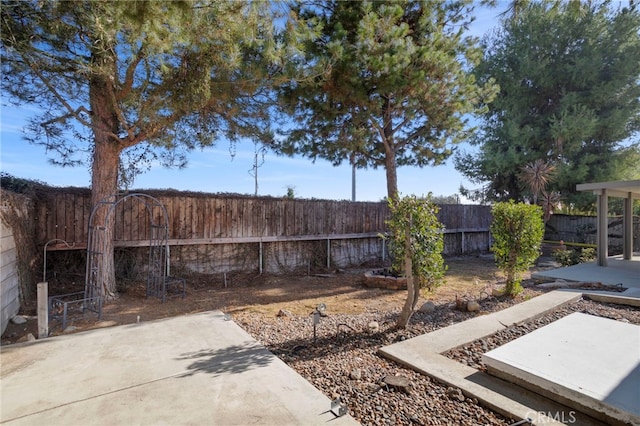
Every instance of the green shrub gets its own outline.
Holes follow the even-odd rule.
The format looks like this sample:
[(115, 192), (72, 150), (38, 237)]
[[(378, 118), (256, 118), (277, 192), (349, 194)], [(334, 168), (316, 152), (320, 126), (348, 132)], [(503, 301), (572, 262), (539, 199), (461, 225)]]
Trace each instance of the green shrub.
[(579, 258), (579, 263), (584, 263), (594, 261), (596, 258), (596, 249), (591, 247), (586, 247), (588, 248), (582, 248), (581, 251)]
[(544, 233), (543, 212), (541, 206), (518, 203), (510, 201), (495, 204), (492, 210), (493, 219), (490, 227), (490, 231), (493, 238), (493, 244), (491, 249), (495, 256), (496, 266), (506, 274), (506, 285), (505, 294), (514, 295), (521, 291), (521, 274), (526, 271), (540, 255), (540, 248)]
[(406, 228), (410, 227), (412, 269), (414, 278), (421, 288), (433, 289), (440, 284), (446, 270), (442, 254), (444, 246), (443, 233), (443, 226), (437, 219), (438, 206), (432, 202), (430, 194), (427, 198), (418, 198), (414, 196), (406, 196), (396, 202), (388, 201), (391, 212), (391, 217), (386, 223), (389, 228), (390, 234), (389, 247), (393, 261), (393, 271), (399, 274), (404, 274)]
[(554, 259), (563, 266), (569, 266), (581, 263), (584, 263), (592, 261), (596, 258), (596, 249), (589, 247), (583, 248), (580, 251), (568, 249), (560, 250), (554, 250), (553, 255)]
[(562, 266), (569, 266), (575, 264), (574, 250), (566, 249), (559, 249), (553, 251), (552, 255), (555, 260)]
[(426, 199), (409, 196), (396, 200), (390, 199), (389, 204), (391, 215), (390, 219), (386, 222), (389, 228), (389, 247), (393, 261), (393, 268), (396, 272), (400, 272), (407, 277), (407, 298), (396, 325), (401, 328), (406, 327), (418, 300), (421, 288), (432, 289), (440, 285), (446, 271), (442, 253), (444, 246), (443, 227), (436, 217), (438, 206), (434, 203), (429, 195)]

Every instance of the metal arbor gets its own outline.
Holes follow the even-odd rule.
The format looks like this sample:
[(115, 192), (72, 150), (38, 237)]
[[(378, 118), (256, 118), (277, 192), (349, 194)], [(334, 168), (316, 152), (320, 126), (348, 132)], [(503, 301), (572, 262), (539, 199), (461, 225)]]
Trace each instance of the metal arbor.
[(160, 297), (164, 300), (166, 296), (166, 285), (169, 267), (168, 226), (168, 216), (165, 206), (157, 199), (147, 194), (134, 193), (125, 195), (115, 195), (101, 200), (93, 209), (89, 221), (85, 286), (85, 295), (86, 303), (85, 308), (101, 314), (105, 285), (102, 272), (104, 268), (106, 256), (112, 255), (106, 252), (106, 243), (113, 238), (111, 231), (113, 227), (108, 226), (111, 220), (115, 222), (114, 213), (117, 207), (126, 203), (136, 201), (143, 204), (149, 218), (149, 250), (146, 295)]

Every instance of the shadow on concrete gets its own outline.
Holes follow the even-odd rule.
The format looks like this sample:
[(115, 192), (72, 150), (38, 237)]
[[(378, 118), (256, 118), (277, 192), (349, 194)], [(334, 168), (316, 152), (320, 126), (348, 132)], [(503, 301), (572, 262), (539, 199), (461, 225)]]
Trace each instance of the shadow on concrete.
[(187, 368), (189, 371), (177, 377), (187, 377), (192, 376), (198, 373), (205, 373), (213, 375), (215, 377), (224, 374), (235, 374), (258, 368), (264, 367), (268, 365), (275, 359), (274, 355), (261, 346), (250, 343), (246, 344), (234, 345), (219, 349), (203, 350), (182, 354), (176, 359), (181, 360), (187, 360), (192, 359), (193, 361)]
[(630, 371), (620, 383), (607, 396), (603, 401), (604, 402), (631, 414), (637, 418), (640, 418), (640, 406), (637, 399), (640, 395), (640, 364), (637, 364), (634, 369)]

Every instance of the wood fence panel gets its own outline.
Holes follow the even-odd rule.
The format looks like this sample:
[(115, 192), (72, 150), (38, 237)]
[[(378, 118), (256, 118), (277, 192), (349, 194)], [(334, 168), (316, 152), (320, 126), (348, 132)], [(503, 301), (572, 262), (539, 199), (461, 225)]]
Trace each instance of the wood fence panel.
[[(223, 243), (224, 237), (258, 242), (261, 238), (311, 237), (317, 235), (321, 236), (361, 234), (375, 234), (385, 232), (389, 211), (385, 202), (356, 202), (329, 200), (303, 200), (282, 198), (233, 196), (180, 193), (158, 194), (148, 190), (149, 195), (155, 196), (166, 207), (169, 224), (169, 241), (179, 241), (174, 244), (197, 244), (188, 242), (194, 239), (215, 244)], [(91, 212), (89, 191), (68, 197), (62, 190), (54, 190), (37, 206), (40, 218), (37, 235), (43, 243), (52, 238), (63, 238), (81, 247), (86, 245), (88, 220)], [(465, 245), (469, 248), (488, 247), (488, 229), (491, 220), (490, 207), (484, 206), (442, 205), (438, 216), (448, 232), (467, 232), (463, 235), (447, 237), (447, 244), (456, 253), (465, 251)], [(163, 218), (150, 218), (143, 205), (132, 198), (116, 214), (116, 235), (119, 240), (141, 241), (148, 239), (150, 221), (157, 222)], [(485, 235), (473, 236), (471, 232), (478, 232)]]

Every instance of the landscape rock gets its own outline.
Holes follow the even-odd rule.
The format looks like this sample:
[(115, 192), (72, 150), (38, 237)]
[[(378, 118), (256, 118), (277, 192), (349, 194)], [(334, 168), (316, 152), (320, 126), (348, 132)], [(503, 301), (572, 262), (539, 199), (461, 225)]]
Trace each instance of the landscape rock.
[(475, 301), (471, 301), (467, 302), (467, 311), (472, 312), (476, 312), (480, 310), (480, 308), (481, 308), (479, 303)]
[(71, 333), (77, 330), (78, 328), (74, 326), (67, 326), (63, 331), (63, 333)]
[(28, 333), (27, 335), (23, 336), (19, 339), (16, 341), (19, 343), (21, 343), (35, 341), (36, 339), (32, 333)]
[(375, 383), (368, 383), (365, 385), (365, 389), (371, 394), (379, 392), (382, 389), (380, 385)]
[(465, 397), (462, 392), (459, 388), (449, 387), (446, 392), (448, 397), (454, 400), (456, 400), (460, 402), (464, 402), (465, 401)]
[(293, 314), (289, 311), (284, 309), (280, 309), (276, 316), (279, 317), (292, 318), (293, 316)]
[(15, 316), (11, 318), (11, 322), (17, 325), (20, 325), (26, 323), (27, 321), (24, 317), (19, 315), (15, 315)]
[(431, 301), (427, 301), (419, 308), (419, 312), (426, 313), (431, 313), (435, 311), (436, 305)]
[(497, 287), (493, 287), (491, 293), (493, 297), (500, 297), (504, 295), (505, 293), (505, 286), (501, 286)]
[(382, 379), (381, 384), (399, 391), (409, 394), (411, 393), (411, 381), (407, 378), (403, 376), (387, 375)]
[(361, 380), (362, 376), (362, 370), (358, 369), (353, 369), (349, 374), (349, 378), (352, 380)]
[(370, 332), (377, 332), (379, 329), (379, 323), (376, 321), (372, 321), (368, 323), (368, 328)]

